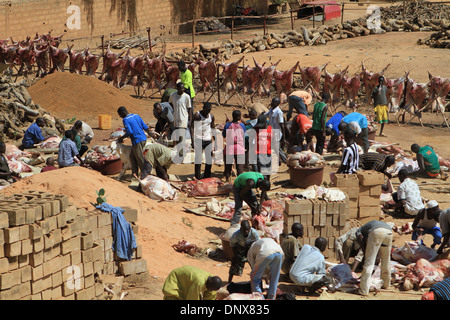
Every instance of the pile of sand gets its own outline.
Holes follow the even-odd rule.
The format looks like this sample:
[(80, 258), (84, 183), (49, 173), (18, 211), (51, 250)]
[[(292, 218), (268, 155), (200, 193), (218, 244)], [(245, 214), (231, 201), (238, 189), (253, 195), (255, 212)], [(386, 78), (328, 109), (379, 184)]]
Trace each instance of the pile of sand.
[(71, 118), (74, 116), (78, 119), (86, 120), (96, 117), (100, 114), (108, 114), (112, 115), (113, 119), (117, 118), (117, 108), (124, 105), (132, 113), (142, 113), (144, 105), (138, 100), (132, 97), (127, 93), (111, 85), (92, 76), (82, 75), (66, 72), (55, 72), (41, 79), (29, 88), (29, 92), (34, 102), (40, 106), (52, 115), (58, 118), (65, 119)]
[(126, 185), (114, 179), (100, 174), (99, 172), (82, 167), (74, 167), (61, 169), (39, 174), (23, 179), (1, 191), (5, 196), (30, 190), (44, 191), (54, 194), (63, 194), (68, 195), (69, 201), (78, 207), (92, 210), (97, 197), (96, 191), (102, 188), (106, 190), (106, 201), (113, 206), (128, 206), (138, 210), (138, 220), (137, 224), (139, 228), (137, 240), (138, 244), (142, 245), (143, 255), (147, 262), (150, 275), (160, 278), (165, 278), (172, 269), (184, 265), (194, 265), (216, 273), (226, 279), (228, 271), (228, 267), (221, 266), (218, 262), (207, 258), (195, 259), (184, 253), (178, 253), (171, 247), (182, 239), (197, 245), (200, 248), (216, 248), (210, 241), (218, 241), (218, 234), (222, 233), (229, 227), (229, 223), (211, 219), (206, 217), (197, 216), (184, 212), (183, 203), (179, 202), (158, 202), (150, 199), (144, 195), (131, 189)]

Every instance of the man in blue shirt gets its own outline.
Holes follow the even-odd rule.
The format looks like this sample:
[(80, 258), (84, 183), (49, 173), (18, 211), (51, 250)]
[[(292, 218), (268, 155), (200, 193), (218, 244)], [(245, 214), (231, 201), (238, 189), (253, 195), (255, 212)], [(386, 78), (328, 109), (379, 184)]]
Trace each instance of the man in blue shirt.
[(341, 132), (345, 132), (346, 129), (349, 128), (353, 129), (356, 133), (356, 135), (360, 137), (363, 142), (363, 146), (362, 146), (364, 153), (367, 153), (370, 147), (370, 144), (368, 140), (368, 121), (366, 116), (362, 114), (357, 112), (353, 112), (344, 117), (338, 127)]
[(41, 128), (46, 126), (44, 125), (46, 124), (44, 119), (40, 117), (38, 117), (33, 124), (32, 123), (26, 131), (24, 135), (20, 149), (24, 150), (25, 149), (29, 149), (34, 148), (34, 145), (39, 143), (47, 139), (49, 137), (45, 137), (43, 136)]
[(338, 147), (338, 143), (340, 132), (338, 127), (342, 120), (347, 114), (345, 111), (340, 111), (330, 118), (326, 123), (326, 127), (325, 132), (327, 136), (331, 136), (330, 139), (329, 144), (328, 142), (327, 152), (332, 152), (337, 151)]
[(144, 131), (147, 131), (150, 136), (149, 128), (144, 122), (140, 116), (136, 114), (129, 113), (125, 107), (122, 106), (118, 108), (118, 112), (119, 116), (123, 119), (123, 123), (126, 133), (116, 141), (119, 143), (123, 143), (123, 140), (128, 137), (130, 138), (132, 145), (132, 151), (130, 155), (130, 159), (132, 168), (132, 175), (137, 176), (140, 170), (141, 172), (140, 179), (144, 179), (148, 175), (150, 174), (150, 167), (148, 162), (145, 158), (143, 154), (144, 148), (147, 141), (147, 137)]
[(63, 140), (60, 144), (58, 154), (58, 164), (60, 168), (79, 165), (74, 161), (74, 157), (79, 155), (79, 153), (75, 143), (73, 140), (74, 138), (74, 131), (72, 130), (67, 130), (65, 133), (65, 140)]

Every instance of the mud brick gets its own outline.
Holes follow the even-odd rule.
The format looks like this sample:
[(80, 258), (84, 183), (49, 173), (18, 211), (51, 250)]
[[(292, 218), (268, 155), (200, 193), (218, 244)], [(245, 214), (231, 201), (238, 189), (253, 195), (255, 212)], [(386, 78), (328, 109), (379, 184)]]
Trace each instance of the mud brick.
[(5, 256), (8, 257), (16, 257), (20, 255), (21, 254), (22, 244), (21, 246), (21, 241), (17, 241), (17, 242), (5, 244)]
[(344, 201), (340, 201), (339, 204), (339, 213), (341, 214), (346, 212), (346, 202)]
[(81, 236), (81, 249), (83, 250), (87, 249), (92, 248), (93, 244), (93, 240), (92, 233), (82, 233)]
[(329, 237), (328, 240), (328, 248), (333, 249), (334, 249), (334, 246), (336, 238), (333, 236), (331, 237)]
[[(298, 200), (286, 200), (285, 203), (285, 209), (287, 214), (290, 215), (295, 215), (311, 213), (312, 209), (312, 204), (310, 200), (306, 200), (302, 199), (303, 200), (296, 199)], [(135, 222), (137, 221), (133, 221), (131, 222)]]
[(97, 298), (101, 296), (102, 294), (103, 296), (104, 291), (105, 291), (102, 283), (95, 283), (94, 288), (95, 286), (95, 294)]
[(335, 184), (337, 188), (346, 187), (358, 187), (360, 183), (359, 184), (358, 176), (355, 174), (335, 174)]
[(92, 273), (88, 274), (90, 275), (85, 275), (84, 279), (85, 285), (85, 287), (93, 287), (95, 284), (95, 279), (93, 271)]
[(136, 235), (138, 234), (139, 226), (138, 226), (133, 222), (130, 223), (132, 230), (132, 232)]
[(6, 273), (0, 274), (0, 290), (5, 290), (17, 285), (21, 284), (21, 271), (18, 269), (14, 270), (13, 270)]
[[(64, 254), (68, 254), (74, 251), (76, 251), (78, 246), (77, 247), (76, 241), (79, 241), (78, 238), (69, 238), (69, 239), (62, 242), (61, 245), (61, 253)], [(79, 251), (79, 248), (78, 249)]]
[(62, 270), (63, 270), (71, 265), (71, 255), (69, 254), (64, 254), (66, 255), (61, 255), (61, 266)]
[(3, 291), (0, 292), (0, 300), (18, 300), (26, 296), (31, 294), (31, 282), (24, 282), (7, 290)]
[(96, 244), (92, 248), (93, 261), (99, 260), (103, 260), (104, 247)]
[(69, 205), (65, 210), (67, 221), (74, 219), (77, 215), (78, 211), (77, 207), (72, 205)]
[(375, 206), (373, 207), (361, 207), (359, 208), (358, 219), (370, 217), (375, 217), (380, 216), (381, 211), (380, 206)]
[(333, 215), (326, 215), (326, 224), (327, 226), (331, 226), (333, 223)]
[(35, 206), (23, 206), (23, 207), (25, 210), (25, 224), (29, 224), (33, 223), (37, 220), (36, 217), (36, 211)]
[(91, 300), (95, 299), (96, 295), (95, 294), (95, 287), (93, 286), (86, 288), (75, 293), (76, 300)]
[(22, 208), (18, 207), (11, 207), (13, 206), (4, 209), (4, 210), (8, 215), (9, 226), (11, 227), (23, 225), (25, 224), (26, 210)]
[(9, 264), (9, 271), (15, 270), (19, 268), (18, 257), (19, 256), (14, 256), (16, 257), (7, 257)]
[(5, 273), (9, 271), (9, 262), (7, 258), (0, 258), (0, 274), (3, 273)]
[(333, 214), (332, 217), (332, 225), (335, 226), (339, 225), (339, 214)]
[(41, 228), (44, 235), (48, 234), (53, 229), (49, 229), (51, 228), (51, 220), (50, 222), (51, 217), (36, 222), (37, 226)]
[(58, 201), (59, 199), (60, 207), (60, 212), (62, 212), (66, 210), (68, 208), (69, 204), (69, 200), (67, 195), (55, 195), (55, 197)]
[(30, 254), (30, 265), (33, 267), (37, 267), (42, 264), (44, 260), (44, 256), (43, 251), (38, 251), (40, 252), (34, 252)]
[[(141, 259), (142, 257), (142, 246), (140, 245), (139, 244), (136, 248), (135, 254), (136, 252), (136, 257), (137, 259)], [(307, 226), (307, 230), (309, 231), (310, 230), (314, 228), (311, 226)]]
[(51, 248), (43, 250), (44, 258), (44, 262), (50, 261), (56, 257), (61, 254), (61, 245), (57, 245)]
[(147, 264), (145, 259), (136, 259), (138, 260), (122, 261), (120, 262), (119, 267), (120, 273), (125, 276), (131, 275), (132, 274), (141, 273), (147, 271)]
[(342, 214), (338, 215), (338, 222), (337, 226), (345, 226), (347, 218), (347, 215), (345, 214), (340, 213)]
[(87, 231), (90, 231), (96, 228), (97, 228), (97, 217), (92, 215), (88, 216), (86, 218)]
[(52, 287), (55, 287), (59, 286), (63, 283), (62, 276), (62, 271), (57, 271), (59, 272), (56, 272), (51, 275), (52, 281)]
[(300, 223), (304, 226), (311, 225), (312, 223), (312, 214), (303, 214), (299, 216), (300, 218)]
[(56, 272), (61, 271), (61, 257), (59, 256), (56, 257), (43, 263), (43, 273), (44, 277), (51, 275)]
[(41, 279), (37, 279), (39, 280), (35, 280), (31, 281), (31, 291), (33, 295), (37, 294), (42, 292), (43, 288), (43, 280)]
[(32, 281), (36, 281), (42, 278), (43, 278), (43, 269), (42, 264), (36, 267), (32, 267), (31, 272)]
[(50, 199), (46, 200), (51, 204), (51, 216), (54, 216), (60, 213), (61, 211), (60, 201), (57, 199)]
[(103, 235), (99, 238), (101, 238), (105, 239), (103, 238), (111, 237), (113, 234), (112, 229), (112, 225), (104, 225), (106, 226), (102, 227), (101, 235)]
[(113, 237), (107, 237), (103, 240), (105, 241), (104, 244), (104, 248), (105, 250), (108, 249), (112, 248), (112, 246), (114, 239)]
[(71, 265), (77, 265), (81, 263), (82, 262), (81, 257), (81, 250), (77, 250), (70, 253), (71, 257)]
[(62, 228), (67, 224), (67, 213), (63, 211), (57, 215), (56, 214), (57, 224), (57, 228), (61, 229)]
[(97, 260), (93, 262), (93, 270), (94, 274), (97, 273), (97, 274), (101, 274), (103, 267), (103, 261), (105, 260), (101, 259), (103, 260)]
[[(106, 249), (104, 255), (104, 260), (106, 263), (111, 262), (114, 260), (114, 253), (112, 249)], [(289, 230), (288, 233), (290, 232)]]
[[(9, 227), (9, 217), (7, 212), (0, 212), (0, 229), (1, 229)], [(0, 206), (1, 208), (1, 204)]]
[(97, 214), (97, 224), (98, 228), (100, 228), (107, 225), (107, 215), (105, 213), (101, 212), (102, 213)]
[(51, 288), (49, 289), (43, 290), (41, 293), (42, 297), (42, 300), (51, 300), (52, 294), (52, 292)]
[(349, 212), (348, 218), (351, 219), (358, 219), (359, 208), (351, 208), (347, 211)]
[(36, 294), (32, 294), (30, 297), (30, 300), (35, 301), (40, 301), (44, 299), (42, 299), (42, 295), (40, 292)]
[(21, 254), (23, 255), (27, 255), (33, 252), (33, 243), (31, 239), (26, 239), (21, 241)]
[(21, 272), (21, 282), (24, 282), (31, 281), (32, 277), (32, 266), (31, 268), (30, 264), (19, 269)]
[(14, 243), (21, 240), (21, 228), (19, 227), (13, 227), (11, 228), (5, 228), (4, 231), (4, 240), (6, 244)]
[(83, 232), (87, 233), (87, 226), (86, 219), (84, 215), (80, 215), (76, 217), (75, 216), (74, 222), (77, 224), (78, 232), (77, 234), (79, 234)]
[(60, 285), (51, 289), (51, 299), (53, 300), (57, 300), (61, 298), (62, 296), (62, 285)]
[(349, 208), (358, 208), (359, 206), (359, 200), (358, 198), (356, 199), (350, 199), (349, 204)]
[(359, 187), (348, 187), (350, 188), (341, 187), (340, 190), (346, 194), (349, 199), (354, 199), (358, 198), (359, 194)]
[(95, 261), (93, 259), (93, 250), (91, 247), (90, 249), (84, 250), (81, 251), (82, 261), (84, 263)]
[(49, 234), (44, 236), (44, 249), (47, 249), (59, 244), (62, 242), (62, 234), (60, 229), (56, 229), (52, 231)]
[(25, 255), (20, 255), (17, 257), (18, 263), (18, 268), (21, 268), (25, 266), (30, 264), (30, 255), (28, 254), (23, 254)]
[(326, 213), (320, 213), (319, 216), (319, 226), (325, 226), (327, 223), (327, 217)]
[(359, 184), (362, 186), (367, 186), (382, 185), (384, 182), (384, 174), (373, 170), (367, 170), (363, 171), (360, 171), (356, 173), (357, 176), (359, 180)]
[(65, 297), (69, 296), (75, 293), (75, 289), (74, 285), (69, 282), (65, 281), (64, 282), (62, 286), (62, 295)]
[(122, 207), (120, 208), (124, 209), (123, 215), (128, 222), (137, 222), (138, 217), (138, 213), (137, 209), (135, 209), (128, 207)]
[(62, 240), (64, 241), (68, 240), (72, 238), (72, 226), (73, 222), (69, 222), (67, 225), (62, 228), (61, 229)]
[(52, 287), (52, 279), (51, 275), (46, 275), (48, 276), (43, 275), (45, 276), (42, 279), (43, 283), (42, 281), (42, 290), (44, 290), (51, 289)]
[(45, 219), (51, 216), (52, 214), (52, 205), (50, 202), (41, 200), (39, 201), (37, 201), (36, 204), (40, 206), (42, 209), (42, 218)]
[(83, 272), (85, 277), (89, 275), (93, 274), (94, 268), (94, 263), (92, 262), (85, 262), (87, 263), (83, 263)]
[(374, 186), (370, 187), (370, 196), (374, 197), (378, 197), (379, 198), (382, 192), (382, 190), (381, 185)]
[(109, 262), (104, 263), (103, 268), (103, 274), (113, 274), (114, 272), (114, 263), (111, 261)]
[(359, 201), (358, 199), (359, 204), (359, 207), (365, 207), (378, 206), (380, 205), (380, 201), (379, 197), (363, 196), (359, 196)]

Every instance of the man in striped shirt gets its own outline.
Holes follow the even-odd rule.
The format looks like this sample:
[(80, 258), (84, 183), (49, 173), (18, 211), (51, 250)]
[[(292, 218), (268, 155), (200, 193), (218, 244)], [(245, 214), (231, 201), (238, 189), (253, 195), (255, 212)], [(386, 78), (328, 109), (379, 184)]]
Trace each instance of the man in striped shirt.
[(359, 166), (359, 151), (358, 146), (355, 141), (356, 134), (352, 129), (347, 128), (347, 129), (344, 133), (344, 138), (347, 146), (344, 150), (342, 157), (341, 164), (339, 168), (336, 173), (353, 174), (358, 170)]
[(378, 172), (383, 173), (390, 178), (392, 176), (385, 171), (395, 163), (395, 155), (388, 155), (372, 152), (360, 155), (360, 162), (359, 167), (364, 170), (373, 170)]
[(429, 291), (423, 294), (421, 300), (450, 300), (450, 278), (447, 278), (435, 284), (430, 287)]

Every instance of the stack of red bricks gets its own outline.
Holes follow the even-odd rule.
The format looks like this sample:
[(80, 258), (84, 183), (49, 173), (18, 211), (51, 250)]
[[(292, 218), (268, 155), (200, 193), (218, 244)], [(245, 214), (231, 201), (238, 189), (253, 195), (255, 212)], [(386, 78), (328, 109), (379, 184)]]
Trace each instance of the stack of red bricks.
[(336, 174), (335, 186), (346, 193), (349, 199), (349, 218), (352, 219), (366, 220), (370, 219), (379, 218), (381, 212), (380, 203), (380, 198), (382, 185), (384, 182), (384, 174), (374, 171), (368, 170), (366, 171), (359, 171), (355, 174)]
[[(88, 300), (101, 298), (104, 293), (103, 285), (96, 280), (99, 274), (121, 274), (125, 276), (147, 272), (146, 261), (141, 257), (142, 250), (140, 246), (134, 253), (133, 260), (121, 261), (116, 257), (112, 249), (113, 237), (111, 214), (97, 210), (87, 211), (70, 204), (67, 196), (30, 191), (26, 193), (0, 198), (0, 300), (51, 300), (55, 299)], [(137, 210), (127, 208), (124, 213), (125, 217), (135, 221), (130, 221), (137, 238), (137, 228), (134, 223), (137, 219)]]
[(329, 258), (334, 250), (335, 239), (344, 234), (346, 230), (348, 200), (340, 201), (329, 201), (315, 198), (317, 199), (304, 199), (286, 200), (284, 216), (284, 227), (283, 234), (290, 234), (293, 223), (301, 223), (304, 228), (304, 237), (299, 241), (303, 244), (314, 245), (315, 239), (321, 237), (328, 239), (328, 246), (323, 254)]

